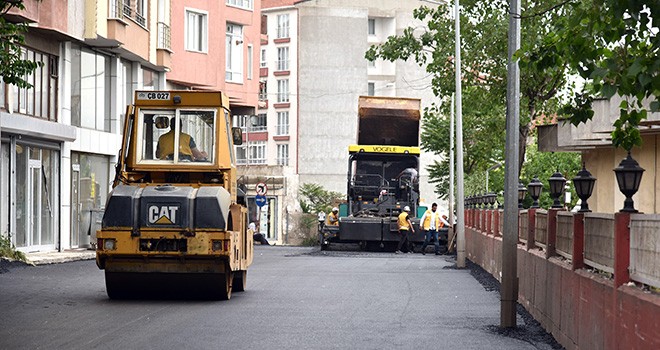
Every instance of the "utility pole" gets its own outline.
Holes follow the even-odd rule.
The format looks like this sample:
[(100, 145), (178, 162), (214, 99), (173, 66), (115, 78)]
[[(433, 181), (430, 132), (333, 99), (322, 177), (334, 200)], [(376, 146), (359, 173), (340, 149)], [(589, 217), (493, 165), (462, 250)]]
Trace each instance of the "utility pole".
[(509, 16), (508, 54), (507, 113), (506, 130), (504, 212), (502, 255), (501, 308), (500, 327), (505, 328), (511, 328), (516, 327), (516, 308), (518, 292), (517, 263), (518, 219), (518, 195), (517, 190), (518, 186), (519, 160), (519, 127), (520, 75), (518, 63), (513, 56), (520, 47), (520, 0), (509, 0), (510, 7)]
[[(450, 116), (450, 151), (449, 160), (450, 164), (449, 173), (449, 202), (448, 200), (449, 221), (453, 232), (454, 214), (454, 203), (455, 199), (454, 192), (454, 169), (455, 165), (454, 152), (454, 116), (455, 96), (453, 93), (451, 97)], [(456, 234), (456, 231), (451, 233)]]
[(455, 62), (456, 106), (456, 140), (457, 154), (456, 158), (457, 168), (457, 206), (456, 210), (457, 214), (457, 230), (456, 234), (457, 250), (457, 267), (462, 268), (466, 267), (465, 240), (464, 203), (464, 180), (463, 157), (463, 142), (462, 119), (462, 90), (461, 83), (462, 78), (461, 69), (461, 52), (460, 21), (459, 0), (455, 0)]

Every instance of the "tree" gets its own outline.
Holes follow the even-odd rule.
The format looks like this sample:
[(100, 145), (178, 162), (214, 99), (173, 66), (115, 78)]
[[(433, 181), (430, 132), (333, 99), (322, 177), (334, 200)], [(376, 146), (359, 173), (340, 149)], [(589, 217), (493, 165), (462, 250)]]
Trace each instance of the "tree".
[[(659, 96), (660, 92), (660, 40), (657, 35), (660, 16), (660, 0), (641, 1), (637, 0), (600, 0), (578, 1), (564, 1), (564, 6), (552, 10), (563, 15), (542, 38), (538, 47), (520, 54), (539, 71), (563, 69), (569, 72), (575, 72), (586, 81), (583, 90), (575, 92), (570, 102), (560, 111), (569, 117), (570, 122), (576, 126), (593, 118), (592, 102), (595, 97), (609, 98), (617, 94), (625, 99), (620, 106), (620, 117), (615, 121), (612, 136), (613, 145), (629, 151), (634, 146), (640, 146), (642, 142), (638, 126), (647, 116), (648, 110), (655, 112), (660, 111)], [(647, 108), (644, 99), (649, 99)]]
[[(478, 100), (479, 93), (473, 93), (474, 88), (464, 89), (466, 110), (470, 111), (464, 120), (464, 158), (466, 182), (474, 175), (501, 161), (505, 142), (504, 133), (498, 131), (505, 122), (504, 109), (489, 109), (488, 104)], [(445, 106), (425, 110), (424, 117), (424, 126), (421, 137), (423, 149), (430, 151), (447, 155), (450, 145), (450, 120), (443, 116), (448, 114)], [(440, 161), (435, 162), (429, 166), (430, 181), (435, 184), (436, 192), (443, 198), (448, 198), (449, 168), (448, 157), (444, 156)]]
[(300, 202), (301, 207), (304, 213), (316, 214), (320, 212), (326, 213), (330, 211), (334, 204), (342, 200), (344, 196), (337, 192), (327, 190), (318, 184), (312, 183), (306, 183), (301, 185), (299, 189), (301, 197)]
[[(476, 171), (483, 172), (494, 163), (503, 161), (506, 100), (507, 62), (508, 3), (504, 0), (486, 1), (466, 0), (461, 2), (461, 32), (462, 42), (461, 53), (463, 68), (463, 99), (464, 139), (468, 140), (465, 146), (466, 176)], [(407, 28), (399, 35), (390, 37), (384, 44), (371, 46), (364, 56), (371, 61), (380, 58), (393, 61), (399, 59), (405, 60), (413, 58), (431, 74), (434, 94), (447, 102), (449, 97), (454, 91), (454, 21), (451, 15), (452, 6), (441, 5), (436, 8), (421, 7), (414, 11), (414, 18), (427, 24), (425, 29)], [(556, 106), (555, 95), (565, 84), (563, 67), (543, 70), (543, 74), (533, 70), (535, 66), (521, 66), (521, 86), (520, 169), (524, 161), (527, 139), (535, 121), (544, 115), (554, 112)], [(522, 22), (522, 41), (525, 46), (546, 34), (558, 15), (544, 10), (560, 1), (556, 0), (533, 1), (524, 1), (525, 12), (532, 13), (545, 11), (543, 15), (526, 17)], [(427, 139), (434, 132), (422, 132), (422, 144), (426, 149), (447, 156), (449, 143)], [(433, 182), (442, 187), (446, 182), (441, 163), (436, 163), (429, 169)], [(483, 126), (483, 132), (472, 135), (470, 128)], [(426, 121), (433, 123), (432, 117), (426, 116)], [(440, 112), (447, 116), (446, 108)]]
[(21, 22), (17, 23), (13, 23), (7, 20), (7, 14), (12, 9), (24, 10), (23, 0), (0, 0), (0, 75), (4, 83), (16, 85), (21, 88), (29, 88), (33, 86), (25, 80), (26, 76), (37, 68), (39, 64), (33, 61), (23, 59), (23, 53), (21, 45), (24, 44), (24, 34), (28, 29), (27, 23)]
[[(521, 182), (526, 186), (536, 176), (544, 185), (539, 202), (542, 208), (549, 208), (553, 202), (550, 196), (548, 179), (558, 170), (568, 180), (574, 178), (581, 169), (581, 157), (579, 153), (563, 152), (558, 153), (550, 152), (539, 152), (536, 147), (529, 147), (527, 151), (527, 161), (522, 171), (521, 178)], [(571, 209), (577, 203), (577, 197), (573, 186), (568, 186), (571, 193)], [(532, 202), (531, 197), (528, 193), (525, 200), (525, 207), (529, 207)]]

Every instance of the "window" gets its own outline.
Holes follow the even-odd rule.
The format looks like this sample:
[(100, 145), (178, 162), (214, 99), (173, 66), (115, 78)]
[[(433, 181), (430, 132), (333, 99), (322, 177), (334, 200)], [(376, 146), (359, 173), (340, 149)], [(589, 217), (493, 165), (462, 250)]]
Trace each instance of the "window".
[(249, 131), (246, 129), (250, 121), (251, 115), (233, 115), (232, 118), (232, 126), (235, 127), (239, 127), (243, 129), (243, 133)]
[(250, 141), (249, 139), (240, 146), (236, 146), (236, 152), (237, 164), (243, 165), (248, 164), (266, 164), (266, 141)]
[(170, 36), (171, 32), (170, 27), (170, 0), (158, 0), (158, 16), (157, 29), (158, 39), (157, 48), (162, 49), (171, 49), (171, 40)]
[(253, 9), (253, 1), (251, 0), (226, 0), (226, 4), (228, 5), (237, 7), (250, 10)]
[(250, 43), (247, 48), (248, 61), (247, 64), (248, 69), (247, 74), (247, 78), (248, 80), (252, 80), (253, 76), (252, 72), (253, 70), (253, 47)]
[(267, 82), (265, 81), (261, 81), (259, 87), (259, 100), (261, 101), (265, 101), (268, 99), (267, 94)]
[(159, 90), (160, 88), (160, 75), (158, 72), (147, 69), (142, 69), (143, 75), (143, 89), (148, 90)]
[(289, 102), (289, 80), (287, 79), (282, 79), (277, 81), (278, 83), (278, 89), (277, 102), (280, 103)]
[(376, 23), (375, 19), (370, 18), (369, 20), (368, 18), (368, 34), (371, 35), (376, 35)]
[(249, 164), (266, 164), (266, 141), (257, 141), (255, 142), (251, 142), (249, 146), (249, 151), (250, 155)]
[(186, 163), (195, 162), (187, 165), (208, 163), (214, 161), (215, 131), (217, 115), (215, 110), (204, 110), (200, 109), (192, 110), (177, 109), (163, 110), (140, 110), (138, 117), (138, 132), (141, 137), (136, 140), (139, 153), (138, 162), (164, 162), (176, 164), (181, 162)]
[(288, 111), (284, 111), (282, 112), (278, 112), (277, 115), (278, 124), (277, 125), (277, 135), (288, 135), (289, 133), (289, 113)]
[(368, 84), (368, 91), (367, 95), (370, 96), (374, 96), (375, 94), (375, 84), (376, 83), (370, 82)]
[(267, 58), (267, 52), (265, 48), (261, 48), (260, 63), (260, 67), (262, 68), (266, 68), (267, 66), (267, 61), (266, 56)]
[(288, 144), (278, 144), (277, 147), (277, 164), (283, 166), (288, 166), (288, 162), (289, 154)]
[(252, 121), (251, 119), (252, 126), (251, 131), (257, 132), (266, 131), (267, 129), (267, 114), (265, 113), (261, 113), (256, 116)]
[(40, 65), (31, 73), (22, 78), (34, 86), (31, 88), (19, 88), (14, 85), (6, 85), (0, 79), (0, 109), (9, 109), (6, 98), (6, 94), (12, 94), (13, 98), (12, 111), (52, 121), (57, 121), (57, 114), (58, 61), (58, 57), (27, 48), (22, 48), (22, 55), (21, 59), (36, 62)]
[(80, 127), (110, 132), (110, 113), (111, 85), (110, 58), (104, 55), (84, 49), (76, 45), (72, 45), (71, 71), (71, 124)]
[(189, 51), (203, 52), (207, 52), (207, 15), (206, 13), (190, 10), (186, 10), (185, 27), (185, 49)]
[(130, 18), (141, 26), (146, 28), (146, 18), (148, 18), (148, 0), (111, 0), (109, 10), (109, 18)]
[(144, 27), (146, 27), (147, 10), (148, 6), (148, 1), (146, 0), (136, 0), (136, 14), (135, 19), (137, 23)]
[(232, 82), (242, 83), (243, 79), (243, 35), (242, 26), (228, 23), (227, 25), (226, 38), (226, 74), (225, 81)]
[(289, 14), (285, 14), (281, 15), (277, 15), (277, 38), (289, 38)]
[(277, 71), (288, 71), (289, 69), (289, 48), (287, 47), (281, 47), (277, 49), (278, 51)]

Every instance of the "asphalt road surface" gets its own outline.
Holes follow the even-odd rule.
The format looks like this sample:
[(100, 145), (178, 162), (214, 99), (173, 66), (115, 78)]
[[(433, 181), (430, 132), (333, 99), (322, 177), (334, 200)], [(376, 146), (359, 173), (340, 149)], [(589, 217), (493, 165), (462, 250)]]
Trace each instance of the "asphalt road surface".
[(527, 339), (524, 333), (515, 337), (499, 334), (495, 326), (499, 324), (499, 296), (496, 291), (488, 291), (466, 270), (451, 268), (455, 263), (452, 256), (335, 251), (323, 252), (316, 248), (276, 247), (256, 246), (254, 264), (249, 268), (247, 291), (233, 294), (230, 301), (168, 300), (109, 300), (105, 292), (103, 272), (97, 269), (93, 260), (34, 267), (12, 267), (0, 276), (0, 349), (550, 349), (552, 345)]

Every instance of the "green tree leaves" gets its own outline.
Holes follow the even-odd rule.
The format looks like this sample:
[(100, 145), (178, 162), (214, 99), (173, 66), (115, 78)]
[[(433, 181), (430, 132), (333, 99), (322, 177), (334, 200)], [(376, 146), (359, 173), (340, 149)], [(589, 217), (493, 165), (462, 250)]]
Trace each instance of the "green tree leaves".
[[(482, 173), (496, 162), (503, 162), (507, 76), (507, 66), (508, 0), (483, 1), (477, 0), (461, 0), (461, 52), (462, 64), (464, 153), (466, 181), (473, 174)], [(428, 170), (440, 196), (446, 196), (448, 188), (449, 123), (447, 119), (451, 94), (455, 92), (455, 30), (452, 4), (431, 8), (423, 6), (414, 11), (414, 18), (424, 23), (426, 27), (406, 28), (400, 35), (389, 37), (385, 43), (371, 47), (364, 56), (370, 60), (380, 58), (392, 61), (414, 59), (432, 75), (432, 87), (435, 94), (443, 101), (441, 106), (425, 112), (424, 127), (421, 138), (424, 149), (444, 156), (444, 160), (431, 165)], [(561, 11), (546, 11), (561, 0), (523, 1), (526, 12), (534, 15), (522, 19), (522, 41), (527, 50), (520, 51), (521, 67), (521, 160), (522, 165), (529, 134), (535, 120), (545, 115), (556, 113), (557, 103), (555, 96), (566, 83), (564, 74), (565, 62), (560, 55), (545, 56), (544, 48), (537, 45), (539, 39), (552, 34), (550, 23), (554, 22)]]
[(343, 200), (344, 196), (337, 192), (327, 190), (321, 185), (314, 183), (306, 183), (301, 185), (299, 189), (301, 198), (300, 203), (303, 213), (307, 213), (316, 214), (320, 212), (328, 213), (334, 204), (335, 203)]
[(560, 69), (565, 64), (567, 72), (576, 72), (587, 82), (583, 92), (576, 92), (574, 98), (561, 110), (575, 126), (593, 118), (590, 101), (595, 97), (612, 98), (615, 94), (623, 97), (628, 103), (621, 105), (619, 119), (613, 124), (612, 141), (614, 146), (630, 150), (633, 146), (641, 146), (641, 137), (638, 129), (639, 123), (647, 117), (647, 110), (658, 111), (660, 107), (658, 100), (660, 93), (660, 41), (658, 37), (658, 21), (660, 17), (660, 1), (616, 0), (570, 1), (563, 10), (564, 15), (553, 23), (553, 30), (544, 36), (538, 49), (539, 69), (544, 71)]
[(28, 27), (27, 23), (14, 23), (7, 21), (6, 14), (13, 8), (24, 10), (23, 0), (0, 0), (0, 75), (4, 83), (12, 84), (22, 88), (29, 88), (33, 86), (24, 79), (27, 75), (35, 70), (40, 65), (35, 62), (27, 60), (23, 58), (23, 52), (21, 46), (24, 42), (24, 35), (27, 31)]

